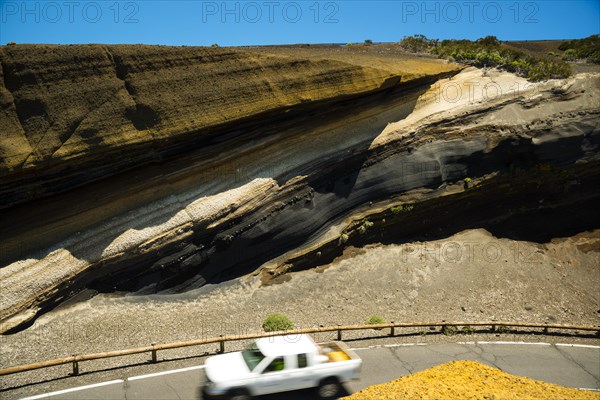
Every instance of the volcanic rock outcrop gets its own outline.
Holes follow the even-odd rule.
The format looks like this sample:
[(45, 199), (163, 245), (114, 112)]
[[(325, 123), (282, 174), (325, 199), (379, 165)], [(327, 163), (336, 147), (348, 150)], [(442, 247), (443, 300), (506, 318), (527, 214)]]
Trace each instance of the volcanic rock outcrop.
[[(1, 50), (5, 86), (2, 90), (3, 219), (0, 312), (3, 333), (12, 331), (52, 306), (86, 288), (102, 291), (174, 292), (260, 270), (266, 281), (287, 272), (321, 264), (340, 254), (345, 245), (379, 241), (402, 242), (424, 237), (438, 237), (467, 228), (484, 227), (499, 236), (538, 241), (598, 227), (599, 167), (598, 163), (600, 76), (587, 74), (565, 80), (533, 84), (507, 73), (469, 69), (457, 74), (459, 67), (428, 59), (413, 60), (412, 70), (405, 70), (406, 56), (385, 54), (337, 54), (329, 59), (321, 52), (268, 49), (193, 49), (117, 46), (82, 46), (82, 68), (69, 70), (77, 47), (18, 47)], [(50, 68), (35, 70), (33, 61), (47, 50)], [(61, 104), (79, 104), (69, 112)], [(370, 56), (376, 69), (364, 66)]]

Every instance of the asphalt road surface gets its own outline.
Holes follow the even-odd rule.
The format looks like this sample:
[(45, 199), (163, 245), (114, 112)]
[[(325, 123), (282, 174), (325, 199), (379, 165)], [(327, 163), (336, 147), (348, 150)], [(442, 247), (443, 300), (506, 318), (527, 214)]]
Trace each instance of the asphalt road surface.
[[(500, 369), (508, 373), (524, 376), (551, 383), (577, 388), (600, 390), (600, 346), (534, 343), (480, 342), (467, 342), (452, 344), (394, 345), (354, 349), (364, 361), (360, 380), (344, 384), (345, 394), (350, 394), (368, 386), (389, 381), (437, 365), (455, 360), (475, 360)], [(89, 400), (96, 399), (156, 400), (161, 399), (201, 399), (200, 388), (202, 376), (202, 366), (193, 367), (128, 378), (50, 393), (26, 398), (31, 400), (40, 398)], [(285, 394), (285, 399), (294, 400), (315, 399), (313, 391), (298, 391)], [(259, 400), (280, 400), (283, 395), (260, 396)]]

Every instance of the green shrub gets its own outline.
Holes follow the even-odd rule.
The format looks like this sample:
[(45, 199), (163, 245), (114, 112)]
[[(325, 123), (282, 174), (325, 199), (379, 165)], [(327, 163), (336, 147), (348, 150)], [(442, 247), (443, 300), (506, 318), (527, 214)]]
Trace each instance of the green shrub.
[(372, 45), (373, 43), (373, 41), (369, 39), (365, 39), (367, 40), (364, 40), (364, 44), (367, 45)]
[(564, 60), (586, 60), (587, 62), (600, 64), (600, 36), (596, 34), (583, 39), (567, 41), (559, 46), (560, 50), (564, 51), (562, 56)]
[(596, 50), (598, 51), (593, 52), (587, 59), (588, 62), (595, 64), (600, 64), (600, 50)]
[(363, 234), (370, 228), (374, 225), (374, 223), (367, 220), (364, 220), (361, 225), (358, 229), (361, 234)]
[(469, 188), (472, 180), (470, 177), (467, 177), (463, 179), (463, 187), (465, 190)]
[(498, 40), (496, 36), (487, 36), (479, 39), (475, 42), (484, 46), (495, 47), (496, 47), (500, 45), (500, 41)]
[(576, 59), (577, 57), (576, 51), (573, 49), (567, 49), (562, 55), (563, 60), (568, 61), (572, 61)]
[(412, 211), (414, 209), (414, 205), (410, 204), (400, 204), (402, 205), (395, 206), (390, 209), (394, 214), (399, 214), (399, 213)]
[(404, 37), (399, 43), (400, 47), (410, 52), (416, 53), (427, 52), (437, 45), (437, 40), (431, 40), (423, 35), (418, 34), (412, 36)]
[(524, 52), (510, 48), (503, 47), (500, 42), (493, 35), (473, 42), (466, 40), (443, 40), (440, 46), (435, 47), (432, 52), (439, 57), (454, 61), (479, 67), (495, 67), (509, 71), (533, 81), (548, 79), (569, 77), (572, 73), (569, 65), (559, 59), (538, 58), (526, 55)]
[(339, 238), (338, 243), (339, 245), (343, 245), (344, 244), (348, 241), (349, 237), (347, 234), (343, 233), (342, 233)]
[(372, 325), (385, 324), (386, 322), (383, 317), (382, 317), (378, 315), (370, 315), (372, 316), (368, 317), (365, 323), (368, 325)]
[(473, 328), (467, 325), (462, 327), (462, 332), (465, 334), (472, 334), (474, 332)]
[(450, 336), (454, 335), (458, 332), (458, 328), (456, 326), (452, 326), (444, 325), (442, 329), (442, 333), (445, 335)]
[(270, 332), (294, 329), (294, 325), (289, 319), (288, 317), (283, 314), (278, 313), (274, 313), (267, 316), (263, 323), (263, 330), (266, 332)]

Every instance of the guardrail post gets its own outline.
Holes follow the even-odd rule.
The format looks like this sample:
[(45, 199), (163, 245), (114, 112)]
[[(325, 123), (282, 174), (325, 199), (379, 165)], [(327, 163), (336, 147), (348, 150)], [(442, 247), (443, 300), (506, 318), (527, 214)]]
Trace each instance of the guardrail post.
[(156, 344), (152, 343), (151, 360), (152, 363), (157, 363), (157, 351), (154, 347), (156, 346), (154, 345)]
[[(218, 343), (220, 343), (220, 353), (224, 353), (225, 351), (224, 341), (222, 340)], [(223, 335), (218, 336), (222, 339), (223, 337)]]
[(394, 321), (391, 321), (392, 327), (391, 325), (390, 332), (390, 336), (394, 336), (395, 334), (395, 326), (393, 325), (394, 323)]
[(73, 358), (72, 366), (73, 370), (72, 376), (73, 375), (79, 375), (79, 368), (77, 358), (77, 357), (74, 353)]
[(548, 328), (549, 327), (545, 326), (543, 332), (545, 333), (543, 334), (548, 334)]
[(492, 332), (496, 332), (496, 325), (494, 324), (491, 325), (491, 330)]
[[(343, 330), (339, 329), (337, 331), (337, 340), (340, 341), (342, 340), (342, 331)], [(338, 328), (342, 325), (337, 324)]]

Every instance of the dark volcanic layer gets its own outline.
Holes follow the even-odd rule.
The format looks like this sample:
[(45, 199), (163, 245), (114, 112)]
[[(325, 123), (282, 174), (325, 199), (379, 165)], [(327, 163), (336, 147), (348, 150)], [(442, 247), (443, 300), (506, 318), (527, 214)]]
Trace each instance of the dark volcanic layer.
[[(324, 263), (339, 255), (347, 244), (360, 245), (374, 241), (405, 242), (420, 238), (439, 238), (466, 228), (485, 227), (497, 235), (517, 239), (541, 241), (599, 227), (600, 215), (593, 206), (600, 198), (598, 165), (600, 77), (591, 75), (527, 86), (524, 80), (509, 74), (471, 69), (431, 86), (443, 72), (391, 86), (388, 75), (373, 88), (364, 89), (365, 76), (352, 83), (355, 96), (331, 94), (335, 101), (310, 103), (299, 99), (300, 106), (245, 122), (244, 129), (223, 129), (218, 136), (177, 136), (164, 142), (154, 131), (152, 145), (164, 149), (175, 149), (171, 143), (189, 144), (189, 151), (174, 150), (167, 159), (35, 203), (39, 207), (28, 215), (28, 204), (8, 208), (4, 215), (16, 228), (2, 232), (11, 238), (4, 239), (6, 267), (0, 269), (3, 290), (0, 296), (4, 332), (16, 328), (85, 287), (102, 291), (129, 290), (144, 292), (181, 291), (254, 271), (262, 265), (266, 278)], [(481, 88), (496, 84), (501, 93), (491, 99), (482, 92), (457, 101), (439, 97), (439, 84), (473, 88), (473, 82)], [(164, 117), (147, 131), (159, 127), (163, 133), (179, 124)], [(59, 211), (44, 224), (36, 222), (50, 211)], [(69, 210), (60, 202), (81, 200)], [(94, 149), (78, 161), (97, 156)], [(53, 182), (44, 174), (36, 182)], [(389, 208), (409, 202), (408, 208)], [(317, 57), (309, 62), (323, 66)], [(525, 88), (517, 93), (511, 87)]]

